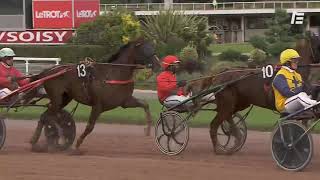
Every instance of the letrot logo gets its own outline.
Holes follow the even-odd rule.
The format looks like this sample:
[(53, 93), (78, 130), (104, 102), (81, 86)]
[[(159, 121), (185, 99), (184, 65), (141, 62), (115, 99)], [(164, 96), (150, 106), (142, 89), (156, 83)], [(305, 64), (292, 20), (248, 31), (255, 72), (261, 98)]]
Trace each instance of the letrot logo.
[(69, 18), (70, 16), (70, 11), (63, 11), (65, 12), (59, 11), (36, 11), (36, 18), (42, 19), (46, 18), (44, 19), (50, 19), (61, 18), (59, 19), (65, 18)]
[(96, 16), (97, 12), (96, 10), (92, 11), (94, 10), (84, 10), (78, 11), (78, 10), (76, 11), (77, 17), (82, 18), (92, 18)]
[(294, 12), (293, 11), (291, 18), (291, 23), (292, 25), (297, 24), (303, 24), (304, 17), (304, 13)]

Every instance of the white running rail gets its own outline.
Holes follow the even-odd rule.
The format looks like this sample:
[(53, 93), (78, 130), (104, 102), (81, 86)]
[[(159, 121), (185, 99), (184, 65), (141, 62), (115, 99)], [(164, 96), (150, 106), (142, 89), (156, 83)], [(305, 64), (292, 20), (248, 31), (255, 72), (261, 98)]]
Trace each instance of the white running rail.
[(278, 8), (285, 9), (316, 9), (320, 8), (320, 1), (264, 1), (260, 2), (235, 2), (217, 3), (215, 6), (211, 3), (174, 3), (170, 4), (160, 3), (147, 3), (125, 4), (100, 4), (100, 12), (104, 13), (117, 8), (122, 8), (134, 11), (157, 11), (161, 10), (170, 9), (184, 11), (188, 11), (211, 10), (226, 10), (249, 9), (274, 9)]
[[(59, 65), (60, 61), (61, 63), (61, 58), (45, 58), (27, 57), (14, 57), (14, 62), (15, 60), (14, 66), (23, 71), (24, 71), (25, 75), (29, 75), (31, 73), (36, 73), (40, 72), (44, 69), (48, 68), (55, 65)], [(32, 69), (31, 71), (30, 67), (31, 65)], [(23, 67), (24, 65), (24, 69)]]

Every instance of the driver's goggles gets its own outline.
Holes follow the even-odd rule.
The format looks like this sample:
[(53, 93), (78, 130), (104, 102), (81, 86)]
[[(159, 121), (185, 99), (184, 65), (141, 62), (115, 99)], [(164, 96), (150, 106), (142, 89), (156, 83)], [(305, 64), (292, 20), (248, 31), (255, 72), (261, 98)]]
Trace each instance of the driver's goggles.
[(293, 63), (298, 64), (301, 59), (301, 57), (296, 57), (298, 58), (292, 58), (291, 61)]

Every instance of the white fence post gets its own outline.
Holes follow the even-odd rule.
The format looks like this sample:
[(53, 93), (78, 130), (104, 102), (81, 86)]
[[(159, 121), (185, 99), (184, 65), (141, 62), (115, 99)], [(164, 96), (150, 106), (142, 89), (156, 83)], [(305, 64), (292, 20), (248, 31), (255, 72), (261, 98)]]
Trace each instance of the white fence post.
[[(42, 58), (26, 57), (14, 57), (14, 61), (24, 61), (25, 67), (25, 72), (27, 76), (28, 74), (29, 76), (30, 72), (29, 64), (32, 64), (31, 61), (38, 62), (53, 62), (54, 65), (59, 65), (59, 64), (61, 60), (61, 58)], [(45, 68), (47, 68), (46, 66)]]
[(29, 63), (28, 59), (25, 60), (26, 70), (26, 75), (29, 75)]

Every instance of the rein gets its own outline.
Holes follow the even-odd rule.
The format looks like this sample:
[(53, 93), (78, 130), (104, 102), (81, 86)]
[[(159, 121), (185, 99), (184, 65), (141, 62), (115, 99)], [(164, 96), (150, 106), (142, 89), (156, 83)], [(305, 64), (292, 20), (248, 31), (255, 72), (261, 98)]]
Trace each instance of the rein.
[(311, 67), (320, 68), (320, 64), (319, 64), (315, 63), (317, 64), (312, 64), (300, 65), (297, 67)]
[(131, 67), (136, 67), (136, 69), (142, 69), (147, 68), (147, 66), (138, 64), (134, 65), (136, 64), (124, 64), (110, 63), (98, 63), (104, 65), (116, 66)]
[(131, 80), (105, 80), (105, 83), (108, 84), (113, 84), (120, 85), (133, 83), (134, 82), (131, 78)]
[[(117, 66), (130, 67), (136, 67), (136, 69), (143, 69), (147, 67), (147, 66), (139, 64), (127, 64), (111, 63), (98, 63), (100, 64), (113, 66)], [(85, 57), (85, 59), (83, 63), (86, 64), (96, 64), (96, 61), (93, 59), (89, 57)]]
[[(129, 67), (135, 67), (135, 69), (145, 69), (146, 67), (147, 66), (136, 64), (126, 64), (110, 63), (98, 63), (100, 64), (112, 66)], [(103, 81), (107, 84), (116, 85), (122, 85), (129, 84), (135, 82), (131, 79), (127, 80), (107, 80)], [(96, 61), (93, 59), (89, 57), (86, 57), (84, 61), (79, 63), (83, 63), (87, 66), (91, 66), (94, 65)]]
[(310, 40), (309, 42), (309, 46), (313, 60), (313, 62), (316, 62), (316, 57), (315, 59), (314, 51), (312, 47)]
[(254, 68), (256, 69), (251, 68), (253, 69), (245, 69), (241, 70), (233, 69), (235, 70), (230, 69), (232, 70), (227, 70), (223, 72), (213, 75), (209, 76), (204, 76), (199, 78), (195, 78), (187, 81), (188, 82), (192, 82), (197, 81), (202, 79), (211, 78), (215, 78), (224, 74), (235, 72), (254, 72), (258, 70), (260, 70), (260, 68)]

